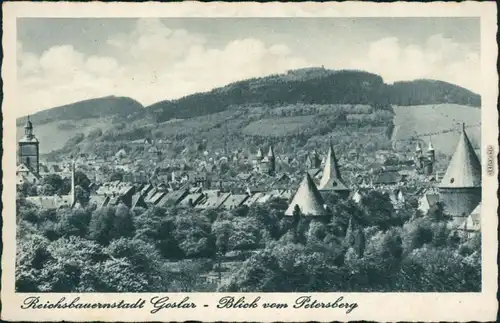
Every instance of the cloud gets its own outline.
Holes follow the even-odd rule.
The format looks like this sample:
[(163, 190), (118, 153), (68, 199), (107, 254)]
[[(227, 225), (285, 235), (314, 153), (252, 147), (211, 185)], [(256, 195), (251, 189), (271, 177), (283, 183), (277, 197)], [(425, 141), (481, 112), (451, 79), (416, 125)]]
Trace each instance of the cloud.
[(479, 92), (480, 88), (480, 58), (479, 53), (440, 34), (436, 34), (429, 37), (422, 46), (414, 45), (403, 45), (398, 38), (390, 37), (378, 40), (370, 44), (366, 53), (353, 58), (346, 64), (351, 68), (361, 69), (381, 75), (385, 82), (391, 83), (395, 81), (419, 79), (424, 78), (442, 80)]
[(199, 91), (204, 91), (246, 78), (284, 72), (289, 69), (309, 66), (307, 60), (294, 56), (285, 44), (274, 44), (268, 45), (258, 39), (249, 38), (232, 40), (220, 47), (208, 47), (204, 38), (181, 29), (170, 29), (157, 19), (138, 19), (134, 29), (131, 33), (111, 35), (106, 44), (116, 52), (116, 56), (85, 55), (70, 45), (53, 46), (38, 56), (23, 51), (21, 43), (18, 47), (18, 85), (21, 108), (28, 113), (93, 97), (110, 95), (129, 96), (147, 105), (163, 100), (178, 98)]
[[(24, 114), (89, 98), (112, 95), (132, 97), (146, 106), (162, 100), (178, 98), (193, 93), (210, 89), (243, 79), (285, 72), (290, 69), (319, 65), (297, 55), (284, 43), (268, 43), (256, 38), (231, 39), (216, 46), (210, 45), (206, 37), (180, 29), (170, 29), (158, 19), (138, 19), (132, 32), (109, 35), (105, 49), (106, 55), (99, 52), (84, 54), (71, 44), (55, 45), (38, 55), (25, 51), (21, 43), (18, 44), (18, 85), (20, 110)], [(421, 45), (403, 44), (401, 40), (393, 37), (383, 38), (369, 44), (364, 51), (357, 51), (353, 54), (347, 45), (344, 52), (334, 57), (326, 57), (325, 66), (338, 69), (355, 68), (380, 74), (386, 82), (424, 78), (431, 78), (451, 82), (477, 91), (479, 87), (479, 53), (438, 34), (430, 37)]]

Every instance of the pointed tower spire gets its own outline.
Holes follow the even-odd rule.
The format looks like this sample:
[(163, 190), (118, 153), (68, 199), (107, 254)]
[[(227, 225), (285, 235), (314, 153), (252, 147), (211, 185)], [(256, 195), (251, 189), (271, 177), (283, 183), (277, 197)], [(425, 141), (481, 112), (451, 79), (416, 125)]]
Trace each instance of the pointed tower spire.
[(256, 156), (257, 159), (262, 159), (263, 157), (263, 153), (261, 148), (259, 146)]
[(454, 153), (451, 159), (445, 174), (442, 179), (440, 187), (456, 188), (477, 187), (481, 187), (481, 165), (469, 139), (465, 131), (465, 124), (462, 124), (462, 131)]
[(284, 214), (288, 216), (293, 216), (294, 211), (297, 205), (303, 215), (310, 216), (322, 216), (327, 214), (324, 201), (321, 195), (313, 181), (308, 173), (306, 172), (305, 176), (300, 185), (288, 208)]
[(333, 147), (330, 139), (330, 144), (327, 156), (319, 186), (319, 190), (326, 191), (331, 191), (344, 192), (348, 195), (349, 190), (343, 181), (340, 173), (339, 168), (338, 162), (334, 152)]
[(269, 149), (267, 156), (269, 158), (275, 158), (273, 146), (271, 145), (270, 144)]
[(432, 139), (430, 136), (429, 139), (428, 151), (434, 151), (434, 148), (432, 143)]
[(418, 153), (422, 151), (422, 149), (419, 141), (417, 141), (416, 146), (416, 150), (414, 150)]

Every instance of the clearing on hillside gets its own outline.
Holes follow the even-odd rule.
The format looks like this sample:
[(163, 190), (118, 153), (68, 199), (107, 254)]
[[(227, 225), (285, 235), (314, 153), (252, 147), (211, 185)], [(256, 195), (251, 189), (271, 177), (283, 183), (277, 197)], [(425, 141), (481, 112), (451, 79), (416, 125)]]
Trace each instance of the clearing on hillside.
[[(462, 123), (466, 123), (466, 127), (473, 126), (466, 129), (472, 144), (477, 150), (480, 146), (481, 134), (481, 128), (476, 126), (481, 123), (481, 109), (472, 107), (453, 104), (440, 104), (438, 105), (412, 106), (397, 106), (393, 107), (395, 113), (394, 120), (395, 128), (392, 140), (399, 141), (399, 145), (404, 144), (406, 140), (416, 136), (424, 136), (420, 138), (426, 142), (431, 138), (436, 151), (449, 155), (453, 153), (457, 142)], [(424, 135), (438, 133), (429, 137)], [(447, 130), (454, 130), (456, 131), (443, 132)]]

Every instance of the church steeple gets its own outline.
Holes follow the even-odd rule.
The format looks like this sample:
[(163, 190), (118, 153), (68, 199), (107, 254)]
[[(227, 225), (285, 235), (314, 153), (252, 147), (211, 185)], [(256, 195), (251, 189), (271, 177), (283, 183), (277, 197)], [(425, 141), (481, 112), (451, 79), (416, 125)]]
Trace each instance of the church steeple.
[(332, 144), (330, 140), (330, 145), (321, 180), (320, 179), (319, 191), (335, 191), (338, 193), (345, 193), (345, 195), (349, 195), (349, 190), (343, 181), (340, 173), (339, 168), (338, 162), (334, 152)]
[(24, 128), (25, 134), (25, 136), (29, 139), (33, 138), (33, 126), (30, 120), (30, 116), (28, 114), (27, 119), (27, 121)]
[(30, 169), (37, 174), (39, 173), (39, 143), (33, 132), (33, 125), (30, 119), (30, 116), (28, 116), (27, 121), (24, 127), (24, 136), (19, 140), (18, 145), (18, 163), (26, 165)]

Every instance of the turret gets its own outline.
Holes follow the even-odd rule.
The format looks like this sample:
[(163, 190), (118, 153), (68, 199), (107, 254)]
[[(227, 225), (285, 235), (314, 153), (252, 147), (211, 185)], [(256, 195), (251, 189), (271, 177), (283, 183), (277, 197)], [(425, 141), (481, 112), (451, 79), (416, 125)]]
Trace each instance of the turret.
[(349, 189), (343, 181), (340, 172), (338, 162), (334, 153), (333, 146), (330, 141), (328, 153), (324, 167), (322, 177), (320, 181), (319, 188), (320, 191), (333, 191), (341, 196), (346, 197), (349, 195), (350, 191)]
[(269, 150), (267, 155), (268, 163), (269, 163), (268, 168), (268, 174), (270, 175), (274, 175), (275, 173), (275, 157), (274, 150), (272, 145), (270, 145)]
[(33, 138), (33, 126), (30, 120), (30, 116), (28, 114), (27, 121), (24, 128), (25, 136), (30, 139)]
[(451, 159), (445, 174), (442, 179), (439, 188), (441, 198), (447, 213), (455, 217), (467, 217), (481, 201), (481, 165), (465, 131), (465, 126), (463, 123), (460, 137), (454, 153)]
[(28, 115), (27, 121), (24, 128), (24, 136), (19, 140), (18, 145), (18, 163), (26, 165), (29, 168), (34, 172), (38, 174), (39, 172), (39, 143), (33, 132), (33, 125)]
[(431, 140), (430, 138), (427, 151), (427, 155), (430, 161), (431, 160), (433, 163), (435, 160), (435, 151)]

